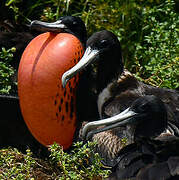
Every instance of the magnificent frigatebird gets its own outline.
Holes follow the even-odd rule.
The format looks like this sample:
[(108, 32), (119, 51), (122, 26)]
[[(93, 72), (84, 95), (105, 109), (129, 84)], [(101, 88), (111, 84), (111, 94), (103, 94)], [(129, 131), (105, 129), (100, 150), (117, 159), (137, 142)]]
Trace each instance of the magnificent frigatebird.
[[(148, 95), (141, 97), (134, 101), (131, 106), (124, 111), (112, 117), (105, 119), (97, 121), (90, 122), (84, 126), (82, 131), (82, 135), (84, 139), (88, 139), (95, 136), (97, 133), (105, 131), (123, 126), (127, 126), (127, 137), (130, 141), (131, 144), (126, 146), (115, 155), (115, 160), (113, 156), (109, 162), (109, 155), (113, 154), (109, 152), (109, 148), (105, 148), (106, 144), (105, 140), (100, 148), (101, 153), (105, 161), (105, 165), (113, 165), (112, 173), (108, 179), (124, 179), (137, 177), (137, 179), (147, 179), (145, 180), (154, 179), (167, 179), (179, 175), (178, 162), (179, 164), (179, 154), (178, 150), (179, 144), (179, 139), (166, 131), (167, 127), (167, 113), (166, 108), (163, 102), (157, 97), (153, 95)], [(108, 145), (112, 147), (110, 148), (116, 149), (118, 145), (115, 138), (111, 138)], [(105, 158), (104, 153), (106, 156)]]
[(65, 16), (52, 23), (43, 22), (35, 20), (31, 24), (31, 28), (49, 32), (41, 34), (32, 40), (28, 45), (22, 55), (18, 71), (18, 92), (21, 110), (23, 117), (29, 129), (36, 139), (43, 145), (47, 146), (56, 142), (63, 146), (64, 149), (68, 149), (72, 144), (77, 122), (76, 109), (76, 91), (79, 78), (77, 77), (72, 79), (66, 88), (63, 88), (61, 82), (61, 77), (64, 72), (75, 65), (83, 55), (86, 38), (86, 28), (84, 23), (79, 17), (71, 16)]
[[(20, 99), (21, 111), (24, 119), (30, 131), (41, 144), (46, 145), (51, 144), (55, 141), (60, 144), (66, 149), (71, 145), (76, 127), (76, 89), (78, 82), (78, 78), (74, 78), (66, 89), (63, 88), (61, 84), (61, 75), (68, 69), (78, 62), (82, 55), (86, 42), (86, 29), (84, 23), (80, 18), (71, 16), (65, 16), (53, 23), (48, 23), (37, 21), (33, 21), (31, 24), (31, 28), (42, 32), (49, 31), (38, 36), (30, 42), (22, 56), (18, 73), (18, 91), (20, 98), (17, 97), (9, 97), (2, 95), (0, 98), (2, 107), (6, 103), (12, 105), (6, 106), (7, 110), (15, 112), (17, 111), (18, 117), (13, 113), (9, 113), (8, 118), (3, 120), (1, 128), (8, 129), (13, 124), (18, 121), (16, 130), (12, 132), (19, 131), (19, 134), (23, 134), (28, 129), (21, 130), (20, 126), (26, 127), (25, 123), (22, 121), (22, 117), (19, 108), (19, 99)], [(13, 133), (13, 137), (4, 135), (3, 141), (0, 142), (1, 146), (3, 146), (7, 139), (17, 141), (20, 136)], [(5, 134), (3, 130), (1, 134)], [(28, 141), (26, 141), (27, 145)]]

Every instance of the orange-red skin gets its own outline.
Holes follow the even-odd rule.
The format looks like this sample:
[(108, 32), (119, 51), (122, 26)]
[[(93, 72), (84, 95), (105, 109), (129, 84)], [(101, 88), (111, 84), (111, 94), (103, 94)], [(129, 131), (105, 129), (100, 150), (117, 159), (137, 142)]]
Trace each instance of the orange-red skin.
[(61, 33), (57, 34), (48, 32), (40, 35), (33, 39), (26, 48), (22, 56), (19, 67), (18, 74), (18, 93), (20, 101), (20, 105), (23, 117), (29, 129), (35, 138), (42, 144), (46, 146), (53, 144), (55, 142), (63, 146), (64, 149), (68, 149), (71, 145), (76, 127), (76, 89), (79, 77), (77, 75), (68, 82), (66, 88), (63, 89), (61, 79), (63, 73), (75, 65), (83, 55), (84, 51), (81, 42), (74, 36), (67, 33)]

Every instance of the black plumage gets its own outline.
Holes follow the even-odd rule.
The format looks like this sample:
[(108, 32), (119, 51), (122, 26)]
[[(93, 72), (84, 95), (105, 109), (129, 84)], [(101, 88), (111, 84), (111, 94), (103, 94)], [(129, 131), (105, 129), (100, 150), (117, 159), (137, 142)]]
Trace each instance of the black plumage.
[[(23, 119), (20, 109), (19, 102), (19, 98), (17, 97), (17, 93), (15, 90), (15, 96), (0, 95), (0, 106), (2, 113), (1, 121), (0, 123), (0, 127), (2, 130), (0, 133), (0, 148), (10, 146), (17, 147), (23, 150), (29, 146), (32, 150), (45, 149), (46, 151), (46, 148), (39, 144), (29, 131)], [(59, 20), (53, 23), (47, 23), (39, 21), (32, 21), (30, 27), (32, 31), (37, 33), (49, 31), (54, 33), (59, 32), (67, 32), (76, 35), (85, 46), (86, 42), (86, 30), (85, 26), (83, 22), (79, 17), (71, 16), (66, 16), (59, 18)], [(12, 64), (17, 70), (21, 55), (28, 43), (33, 37), (31, 34), (23, 32), (19, 33), (15, 32), (0, 32), (0, 47), (10, 48), (14, 46), (18, 49), (13, 60)]]
[(130, 144), (142, 137), (147, 138), (153, 138), (158, 136), (162, 133), (166, 131), (167, 127), (167, 114), (166, 107), (160, 99), (155, 96), (151, 95), (147, 95), (139, 98), (133, 102), (131, 106), (124, 111), (116, 115), (109, 118), (97, 121), (93, 121), (88, 123), (83, 127), (82, 136), (84, 139), (88, 139), (92, 138), (98, 142), (98, 151), (105, 160), (105, 164), (109, 166), (114, 166), (116, 162), (116, 159), (120, 150), (124, 145), (122, 144), (121, 139), (126, 138), (127, 140), (126, 144)]
[(114, 166), (112, 170), (112, 174), (106, 179), (108, 180), (123, 180), (127, 179), (146, 180), (152, 180), (157, 179), (161, 180), (178, 179), (179, 177), (179, 150), (178, 152), (179, 144), (179, 139), (175, 137), (171, 136), (169, 137), (167, 136), (164, 138), (156, 140), (152, 140), (146, 139), (140, 142), (136, 142), (125, 147), (120, 151), (117, 159), (118, 163)]
[(47, 152), (46, 148), (44, 147), (39, 143), (37, 141), (32, 135), (28, 129), (24, 121), (20, 110), (19, 101), (18, 97), (16, 96), (0, 95), (0, 107), (1, 111), (0, 128), (0, 148), (10, 147), (15, 147), (24, 152), (25, 152), (27, 148), (29, 148), (37, 155), (45, 155)]
[[(178, 178), (179, 172), (179, 154), (178, 150), (179, 146), (179, 138), (167, 132), (166, 133), (167, 125), (167, 113), (166, 108), (164, 104), (158, 97), (152, 95), (148, 95), (139, 98), (133, 102), (130, 108), (121, 113), (109, 118), (97, 121), (90, 122), (84, 126), (82, 133), (83, 137), (88, 139), (92, 136), (94, 138), (97, 133), (105, 131), (111, 129), (116, 128), (123, 126), (128, 126), (128, 137), (132, 140), (129, 145), (122, 148), (122, 150), (120, 146), (118, 153), (117, 151), (114, 157), (110, 156), (112, 154), (111, 149), (116, 149), (116, 145), (118, 145), (115, 138), (108, 139), (109, 143), (108, 145), (104, 140), (104, 144), (98, 146), (98, 150), (104, 159), (103, 162), (105, 165), (112, 166), (112, 173), (108, 179), (109, 180), (119, 180), (130, 179), (130, 178), (142, 180), (163, 179), (169, 179)], [(109, 144), (113, 144), (111, 148), (107, 148), (104, 146), (109, 146)], [(102, 141), (102, 138), (99, 137), (98, 141)], [(97, 128), (100, 124), (102, 126)], [(106, 132), (108, 136), (109, 133)]]
[[(123, 62), (122, 53), (120, 43), (115, 35), (111, 32), (104, 30), (93, 34), (87, 41), (86, 50), (82, 58), (77, 65), (68, 71), (63, 74), (62, 81), (63, 86), (65, 86), (68, 80), (80, 71), (84, 69), (90, 74), (90, 82), (87, 78), (86, 82), (91, 84), (87, 86), (91, 88), (86, 93), (86, 97), (91, 91), (94, 96), (90, 96), (97, 101), (97, 105), (100, 118), (110, 117), (122, 111), (131, 105), (133, 101), (140, 97), (147, 95), (154, 95), (160, 98), (164, 103), (167, 109), (168, 120), (169, 122), (168, 128), (173, 134), (178, 135), (179, 119), (179, 95), (178, 91), (165, 88), (160, 88), (151, 86), (144, 83), (138, 80), (128, 71), (124, 69)], [(89, 98), (87, 98), (85, 103), (90, 104)], [(88, 120), (87, 118), (82, 120)], [(86, 113), (88, 110), (86, 108)]]
[[(116, 36), (112, 33), (108, 31), (104, 30), (93, 34), (87, 41), (86, 50), (83, 57), (78, 64), (64, 74), (62, 78), (62, 83), (64, 87), (68, 80), (80, 71), (85, 70), (83, 71), (87, 72), (90, 79), (88, 87), (90, 87), (86, 93), (87, 97), (90, 91), (94, 96), (93, 101), (94, 102), (95, 97), (96, 99), (99, 115), (101, 119), (113, 116), (123, 111), (127, 108), (131, 106), (134, 101), (139, 98), (148, 95), (154, 95), (162, 100), (166, 109), (167, 113), (167, 126), (165, 131), (173, 135), (179, 136), (179, 96), (178, 91), (165, 88), (160, 88), (151, 86), (144, 83), (136, 79), (128, 70), (124, 69), (123, 62), (122, 53), (121, 49), (120, 44)], [(104, 163), (110, 166), (114, 166), (116, 162), (116, 159), (120, 150), (124, 144), (120, 139), (130, 138), (130, 131), (122, 127), (118, 127), (108, 131), (94, 134), (92, 138), (97, 141), (98, 145), (98, 151), (104, 159)], [(85, 109), (85, 105), (89, 106), (90, 102), (90, 98), (83, 98), (85, 102), (83, 108), (84, 113), (88, 112), (88, 108)], [(149, 123), (148, 128), (152, 125)], [(88, 121), (84, 116), (84, 120)], [(97, 127), (93, 128), (97, 130)], [(130, 144), (132, 141), (129, 141)]]
[[(128, 71), (124, 68), (121, 48), (120, 43), (115, 35), (111, 32), (104, 30), (93, 34), (87, 41), (86, 50), (82, 58), (77, 65), (68, 71), (63, 74), (62, 81), (63, 86), (65, 86), (68, 80), (80, 71), (84, 69), (90, 73), (90, 81), (86, 80), (90, 85), (90, 91), (93, 91), (93, 94), (96, 94), (96, 99), (98, 107), (98, 111), (101, 118), (108, 117), (112, 116), (124, 110), (125, 108), (130, 106), (133, 101), (139, 97), (146, 95), (154, 95), (161, 98), (167, 107), (167, 111), (169, 116), (169, 121), (175, 121), (176, 125), (179, 126), (179, 96), (178, 91), (172, 90), (171, 89), (154, 87), (143, 83), (138, 80)], [(85, 103), (88, 104), (88, 102)]]

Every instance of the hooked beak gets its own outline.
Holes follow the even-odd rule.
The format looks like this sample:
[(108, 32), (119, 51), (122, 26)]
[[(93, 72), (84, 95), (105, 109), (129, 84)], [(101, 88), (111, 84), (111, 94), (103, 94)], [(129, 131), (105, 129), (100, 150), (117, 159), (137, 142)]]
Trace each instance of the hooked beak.
[(94, 50), (89, 46), (86, 50), (81, 60), (72, 68), (64, 73), (62, 77), (62, 83), (63, 87), (65, 87), (68, 81), (79, 72), (82, 70), (95, 59), (96, 55), (100, 52), (98, 50)]
[[(101, 120), (90, 122), (85, 125), (82, 131), (82, 137), (87, 140), (91, 138), (94, 134), (96, 134), (100, 132), (106, 131), (114, 128), (119, 127), (130, 124), (135, 122), (137, 120), (134, 117), (138, 115), (138, 114), (128, 108), (122, 112), (121, 113), (109, 118)], [(106, 126), (98, 129), (96, 128), (100, 126)]]
[(36, 20), (35, 20), (31, 22), (30, 27), (32, 29), (44, 32), (50, 31), (48, 32), (54, 32), (58, 33), (63, 31), (68, 28), (67, 27), (67, 26), (62, 23), (62, 20), (59, 20), (55, 22), (51, 23), (44, 22)]

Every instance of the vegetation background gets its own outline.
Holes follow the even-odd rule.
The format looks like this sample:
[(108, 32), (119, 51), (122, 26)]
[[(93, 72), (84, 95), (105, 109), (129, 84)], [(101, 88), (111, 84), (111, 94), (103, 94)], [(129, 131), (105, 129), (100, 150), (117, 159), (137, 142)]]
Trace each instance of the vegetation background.
[[(112, 31), (117, 35), (121, 43), (122, 47), (125, 66), (128, 70), (135, 74), (137, 78), (146, 83), (159, 87), (165, 87), (173, 89), (179, 89), (179, 27), (179, 1), (177, 0), (87, 0), (5, 0), (1, 0), (0, 5), (0, 32), (8, 31), (6, 27), (1, 25), (5, 23), (11, 26), (11, 32), (20, 32), (29, 31), (27, 27), (30, 22), (35, 19), (45, 21), (52, 22), (56, 20), (61, 16), (68, 15), (78, 16), (82, 18), (86, 25), (89, 37), (94, 32), (105, 29)], [(0, 149), (0, 179), (29, 179), (34, 180), (34, 177), (44, 179), (100, 179), (110, 172), (104, 170), (100, 162), (100, 157), (92, 152), (94, 145), (84, 145), (77, 143), (70, 155), (55, 144), (50, 148), (51, 154), (48, 161), (44, 161), (33, 157), (32, 153), (28, 149), (26, 155), (22, 154), (17, 150), (5, 149)], [(3, 94), (11, 93), (13, 88), (18, 85), (13, 78), (16, 74), (16, 70), (9, 64), (16, 59), (14, 59), (15, 48), (6, 49), (0, 46), (0, 93)], [(90, 153), (94, 156), (92, 164), (89, 165), (89, 159), (92, 155)]]
[[(179, 87), (179, 37), (178, 39), (179, 31), (179, 18), (178, 14), (179, 10), (179, 0), (125, 0), (123, 1), (117, 0), (60, 0), (8, 0), (1, 2), (0, 11), (1, 21), (8, 19), (14, 26), (14, 31), (24, 31), (20, 26), (29, 24), (31, 20), (36, 19), (51, 22), (57, 20), (60, 16), (69, 15), (80, 16), (85, 22), (89, 36), (94, 32), (104, 29), (114, 32), (118, 37), (122, 45), (124, 59), (126, 68), (136, 75), (135, 76), (146, 83), (159, 87), (165, 87), (175, 89)], [(9, 61), (13, 61), (13, 49), (3, 50), (0, 53), (0, 57), (3, 61), (0, 62), (0, 93), (7, 93), (10, 91), (12, 84), (11, 77), (13, 74), (13, 69), (8, 65)]]

